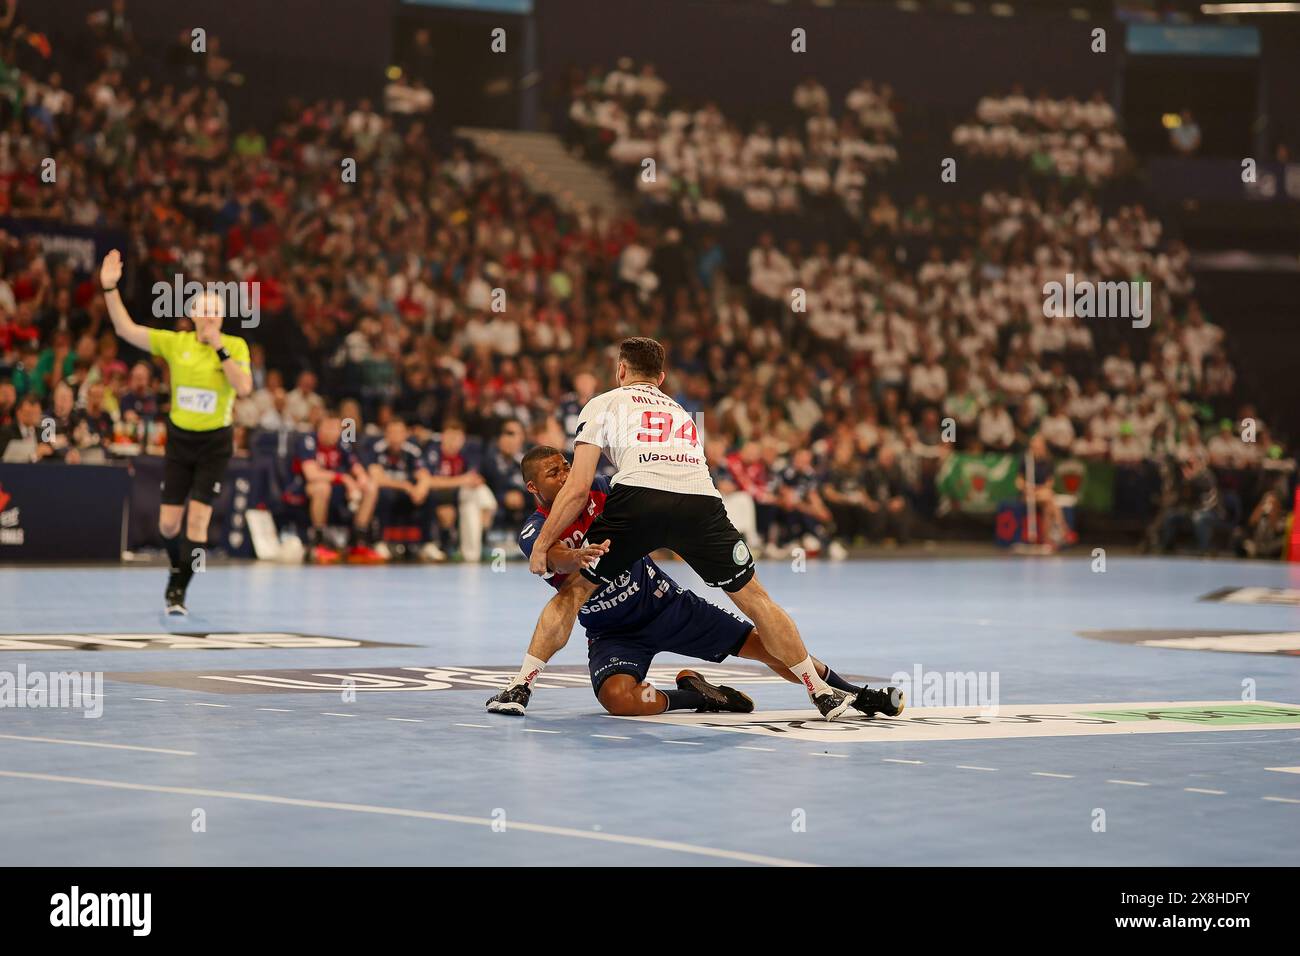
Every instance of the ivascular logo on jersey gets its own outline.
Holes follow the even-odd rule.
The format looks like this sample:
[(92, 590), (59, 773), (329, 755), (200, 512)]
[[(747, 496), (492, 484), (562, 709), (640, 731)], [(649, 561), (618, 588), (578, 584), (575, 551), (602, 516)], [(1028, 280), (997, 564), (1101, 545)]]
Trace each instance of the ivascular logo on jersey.
[(701, 464), (704, 460), (698, 456), (691, 455), (683, 453), (675, 455), (668, 455), (657, 453), (642, 453), (638, 455), (638, 459), (641, 463), (662, 462), (674, 462), (694, 464)]

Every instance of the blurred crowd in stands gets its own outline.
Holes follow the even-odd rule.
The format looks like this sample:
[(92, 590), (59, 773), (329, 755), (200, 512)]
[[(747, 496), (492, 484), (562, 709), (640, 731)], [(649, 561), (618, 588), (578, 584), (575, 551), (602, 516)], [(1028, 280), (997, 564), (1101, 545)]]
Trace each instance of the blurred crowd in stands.
[(1085, 103), (1073, 98), (1056, 99), (1043, 91), (1032, 101), (1018, 84), (1005, 96), (985, 96), (978, 101), (973, 120), (953, 129), (952, 142), (969, 155), (1017, 159), (1027, 162), (1032, 172), (1066, 181), (1081, 179), (1090, 185), (1097, 185), (1124, 171), (1129, 162), (1126, 142), (1118, 127), (1118, 116), (1099, 90)]
[[(0, 216), (119, 231), (128, 265), (127, 302), (136, 320), (153, 324), (154, 282), (235, 280), (258, 284), (261, 309), (256, 327), (226, 326), (251, 341), (255, 392), (235, 406), (237, 454), (274, 461), (277, 517), (300, 528), (318, 561), (338, 560), (343, 541), (325, 529), (379, 523), (390, 552), (478, 559), (485, 539), (507, 538), (533, 508), (517, 463), (531, 443), (570, 447), (578, 413), (588, 398), (613, 384), (613, 352), (625, 335), (654, 335), (669, 346), (667, 391), (695, 415), (730, 512), (757, 549), (788, 555), (791, 545), (840, 558), (853, 546), (937, 536), (956, 509), (935, 480), (948, 456), (1028, 452), (1039, 487), (1065, 458), (1115, 466), (1116, 506), (1156, 550), (1190, 547), (1274, 556), (1282, 551), (1295, 467), (1237, 379), (1221, 329), (1198, 307), (1185, 249), (1140, 205), (1104, 212), (1091, 196), (1018, 186), (990, 187), (977, 207), (939, 221), (924, 194), (907, 202), (872, 190), (872, 170), (896, 163), (898, 118), (889, 86), (862, 81), (835, 119), (826, 90), (810, 79), (793, 91), (802, 126), (740, 128), (711, 104), (679, 107), (649, 64), (587, 73), (575, 86), (570, 141), (593, 158), (633, 165), (657, 155), (659, 181), (648, 191), (673, 210), (669, 223), (595, 209), (563, 210), (494, 160), (428, 126), (420, 112), (376, 109), (369, 101), (289, 102), (274, 129), (233, 129), (219, 79), (177, 67), (161, 79), (136, 68), (123, 1), (115, 0), (90, 63), (74, 64), (6, 38), (6, 67), (15, 84), (0, 105)], [(54, 247), (0, 232), (0, 455), (9, 460), (90, 461), (150, 451), (165, 443), (166, 369), (114, 338), (94, 276)], [(863, 239), (834, 248), (758, 235), (746, 263), (728, 262), (716, 233), (726, 218), (709, 200), (732, 190), (757, 212), (837, 198), (865, 220)], [(983, 143), (1016, 129), (1006, 148), (1019, 152), (1029, 123), (1047, 151), (1072, 151), (1075, 134), (1114, 147), (1114, 115), (1103, 101), (1029, 100), (1018, 92), (978, 104)], [(1100, 281), (1146, 279), (1153, 289), (1151, 324), (1044, 315), (1044, 285), (1069, 273)], [(883, 237), (940, 238), (922, 262), (901, 262)], [(1109, 169), (1083, 156), (1081, 173), (1090, 180)], [(356, 182), (340, 181), (344, 159), (356, 159)], [(43, 158), (57, 162), (55, 181), (41, 179)]]
[[(854, 216), (864, 216), (867, 181), (898, 162), (897, 131), (891, 86), (864, 80), (846, 95), (842, 114), (835, 116), (827, 89), (814, 78), (804, 79), (792, 93), (793, 114), (778, 128), (762, 120), (747, 128), (723, 115), (715, 102), (696, 104), (669, 99), (669, 90), (650, 63), (637, 68), (625, 57), (607, 75), (595, 68), (576, 80), (569, 112), (569, 141), (589, 155), (607, 157), (625, 174), (635, 168), (635, 187), (648, 204), (676, 206), (687, 221), (717, 225), (728, 220), (724, 194), (739, 196), (752, 211), (796, 214), (806, 207), (837, 200)], [(656, 162), (653, 170), (643, 165), (648, 158)]]

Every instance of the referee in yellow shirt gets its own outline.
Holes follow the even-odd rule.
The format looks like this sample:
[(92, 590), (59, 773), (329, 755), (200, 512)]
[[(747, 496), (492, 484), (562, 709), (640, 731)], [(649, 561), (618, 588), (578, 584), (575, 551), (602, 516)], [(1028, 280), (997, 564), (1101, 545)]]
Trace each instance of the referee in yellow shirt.
[[(196, 330), (190, 333), (147, 328), (133, 322), (116, 288), (124, 269), (119, 251), (111, 250), (102, 263), (100, 277), (109, 315), (117, 334), (129, 344), (163, 358), (169, 366), (171, 398), (159, 521), (159, 527), (171, 564), (165, 596), (167, 614), (186, 615), (185, 596), (201, 549), (205, 548), (212, 508), (233, 449), (232, 415), (234, 399), (252, 393), (249, 347), (243, 338), (220, 333), (225, 307), (221, 296), (209, 292), (195, 296), (187, 308)], [(190, 502), (183, 542), (181, 538), (181, 521), (187, 498)]]

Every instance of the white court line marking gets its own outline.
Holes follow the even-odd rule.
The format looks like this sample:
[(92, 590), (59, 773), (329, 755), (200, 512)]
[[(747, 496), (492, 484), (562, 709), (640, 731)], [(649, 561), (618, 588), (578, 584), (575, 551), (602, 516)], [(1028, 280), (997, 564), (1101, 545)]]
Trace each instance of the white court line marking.
[(388, 717), (384, 718), (392, 721), (407, 722), (424, 722), (424, 719), (403, 718), (397, 717)]
[(923, 761), (906, 759), (892, 758), (882, 758), (882, 762), (892, 762), (896, 763), (918, 765), (923, 764)]
[(1227, 791), (1190, 787), (1185, 787), (1183, 791), (1188, 792), (1211, 795), (1225, 795)]
[(357, 716), (356, 714), (348, 713), (326, 712), (321, 712), (321, 715), (325, 716), (344, 717), (353, 717)]
[(1111, 784), (1135, 786), (1140, 787), (1146, 787), (1151, 785), (1149, 783), (1143, 782), (1120, 779), (1107, 779), (1106, 782)]
[(956, 765), (957, 769), (961, 769), (981, 771), (997, 772), (998, 768), (994, 768), (970, 765)]
[(175, 755), (194, 756), (197, 752), (190, 751), (132, 745), (73, 740), (67, 739), (0, 734), (0, 739), (6, 739), (32, 742), (57, 744), (148, 752)]
[(775, 752), (773, 748), (742, 745), (738, 745), (735, 749), (764, 752)]
[(1270, 796), (1265, 796), (1261, 798), (1267, 801), (1288, 803), (1293, 804), (1300, 804), (1300, 799), (1296, 799), (1284, 797)]
[(846, 759), (848, 755), (834, 753), (814, 752), (810, 752), (809, 755), (813, 756)]
[(694, 746), (698, 746), (703, 745), (699, 742), (674, 740), (662, 740), (661, 742), (668, 744), (672, 744)]
[(559, 734), (563, 732), (556, 730), (552, 730), (529, 728), (524, 728), (524, 732), (540, 733), (547, 734)]
[(227, 708), (231, 705), (204, 702), (189, 702), (193, 706), (200, 706), (218, 708)]
[(1300, 774), (1300, 767), (1267, 767), (1266, 770), (1270, 771), (1296, 774)]
[(1074, 775), (1046, 772), (1039, 772), (1031, 772), (1031, 775), (1043, 776), (1044, 777), (1066, 779), (1073, 779)]
[(484, 729), (490, 729), (490, 725), (484, 725), (465, 723), (454, 723), (453, 726)]
[(633, 739), (626, 736), (621, 736), (602, 734), (590, 734), (591, 737), (604, 739), (625, 740)]
[(166, 699), (134, 697), (133, 697), (130, 699), (138, 701), (157, 702), (166, 702)]
[[(6, 777), (189, 796), (223, 798), (298, 807), (403, 817), (490, 827), (495, 823), (494, 819), (415, 809), (294, 798), (254, 793), (131, 783), (111, 780), (0, 770), (0, 776)], [(510, 820), (509, 829), (604, 842), (646, 847), (771, 866), (815, 866), (806, 862), (665, 840), (613, 833), (599, 832)]]
[(292, 710), (288, 709), (275, 708), (265, 707), (260, 707), (256, 709), (260, 711), (273, 712), (285, 712), (283, 713), (293, 712)]

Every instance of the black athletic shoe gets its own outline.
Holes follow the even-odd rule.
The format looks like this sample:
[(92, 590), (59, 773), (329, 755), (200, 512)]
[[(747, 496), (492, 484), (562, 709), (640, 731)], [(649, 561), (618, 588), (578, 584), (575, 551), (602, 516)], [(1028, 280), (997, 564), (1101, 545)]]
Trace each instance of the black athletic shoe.
[(517, 683), (506, 688), (487, 700), (486, 704), (488, 712), (517, 716), (523, 716), (531, 696), (531, 689), (526, 683)]
[(173, 572), (169, 577), (165, 595), (165, 601), (166, 613), (170, 616), (186, 616), (188, 612), (185, 604), (186, 588), (177, 581), (178, 575)]
[(676, 682), (678, 689), (685, 691), (693, 691), (704, 697), (706, 704), (696, 709), (695, 713), (727, 712), (738, 713), (751, 713), (755, 705), (749, 696), (731, 687), (711, 684), (695, 671), (683, 670), (677, 675)]
[(823, 718), (828, 721), (836, 719), (842, 716), (853, 707), (853, 702), (855, 698), (842, 691), (833, 690), (829, 693), (816, 695), (812, 699), (814, 704)]
[(873, 716), (878, 713), (888, 717), (897, 717), (905, 710), (905, 693), (897, 688), (889, 687), (882, 689), (863, 688), (852, 700), (852, 707), (867, 716)]

